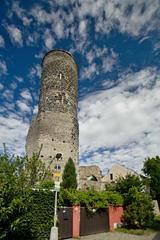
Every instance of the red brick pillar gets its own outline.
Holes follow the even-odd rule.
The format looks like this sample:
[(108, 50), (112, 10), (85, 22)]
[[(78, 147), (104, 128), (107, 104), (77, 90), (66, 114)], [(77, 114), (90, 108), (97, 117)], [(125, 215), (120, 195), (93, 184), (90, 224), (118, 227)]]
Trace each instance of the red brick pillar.
[(121, 224), (122, 222), (123, 211), (123, 207), (121, 206), (109, 206), (108, 210), (109, 212), (109, 230), (112, 231), (113, 231), (117, 224)]
[(72, 232), (73, 237), (79, 237), (80, 235), (80, 207), (78, 204), (77, 206), (73, 206), (73, 234)]

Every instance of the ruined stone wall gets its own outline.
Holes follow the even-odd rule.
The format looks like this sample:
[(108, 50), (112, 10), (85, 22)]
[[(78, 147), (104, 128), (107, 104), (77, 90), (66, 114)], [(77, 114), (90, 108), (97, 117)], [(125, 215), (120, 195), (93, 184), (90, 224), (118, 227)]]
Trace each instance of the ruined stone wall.
[(99, 167), (95, 165), (91, 165), (89, 166), (80, 166), (79, 169), (79, 188), (84, 190), (87, 189), (94, 188), (94, 189), (99, 191), (103, 189), (101, 181), (102, 175), (101, 171)]
[(32, 122), (28, 133), (26, 145), (26, 150), (28, 155), (31, 156), (33, 152), (38, 152), (42, 144), (43, 145), (40, 156), (42, 160), (47, 164), (45, 165), (51, 165), (52, 171), (54, 172), (56, 168), (62, 171), (64, 167), (70, 156), (75, 163), (76, 167), (78, 166), (78, 156), (79, 136), (77, 114), (77, 66), (72, 56), (68, 53), (64, 51), (58, 50), (54, 50), (46, 54), (42, 62), (42, 73), (40, 95), (39, 100), (38, 113), (36, 117)]

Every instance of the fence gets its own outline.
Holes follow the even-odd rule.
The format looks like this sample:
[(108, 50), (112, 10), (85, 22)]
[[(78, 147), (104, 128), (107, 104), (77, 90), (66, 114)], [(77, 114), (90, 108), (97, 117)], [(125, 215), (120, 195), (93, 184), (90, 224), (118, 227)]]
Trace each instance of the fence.
[(111, 206), (107, 208), (103, 209), (99, 209), (98, 211), (88, 212), (86, 208), (78, 206), (72, 206), (74, 207), (70, 207), (60, 208), (60, 209), (58, 213), (59, 225), (59, 238), (62, 239), (83, 236), (102, 232), (113, 231), (116, 226), (121, 223), (121, 219), (123, 214), (123, 207), (119, 206), (117, 207)]

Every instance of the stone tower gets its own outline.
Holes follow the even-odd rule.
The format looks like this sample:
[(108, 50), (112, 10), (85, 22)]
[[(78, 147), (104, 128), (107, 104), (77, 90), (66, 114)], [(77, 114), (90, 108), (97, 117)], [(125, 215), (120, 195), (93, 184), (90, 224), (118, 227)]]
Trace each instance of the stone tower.
[(37, 116), (33, 119), (30, 127), (28, 133), (26, 143), (26, 151), (28, 156), (32, 156), (33, 152), (39, 152), (42, 144), (42, 147), (40, 157), (46, 164), (46, 166), (50, 166), (53, 172), (59, 171), (63, 172), (64, 166), (70, 157), (71, 157), (75, 164), (76, 168), (78, 167), (78, 156), (79, 136), (77, 114), (77, 66), (73, 57), (70, 53), (62, 50), (52, 50), (45, 55), (42, 62), (42, 72), (40, 93), (39, 100), (38, 112)]

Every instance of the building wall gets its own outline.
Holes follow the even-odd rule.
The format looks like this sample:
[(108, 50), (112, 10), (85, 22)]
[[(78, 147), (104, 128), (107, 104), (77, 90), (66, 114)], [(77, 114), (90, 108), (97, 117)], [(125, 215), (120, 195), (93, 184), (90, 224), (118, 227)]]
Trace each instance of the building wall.
[(116, 181), (119, 177), (124, 177), (128, 174), (130, 174), (139, 175), (136, 172), (123, 166), (117, 164), (116, 163), (102, 179), (102, 182), (104, 182), (108, 183)]
[(26, 151), (28, 156), (32, 156), (33, 152), (37, 153), (42, 146), (40, 157), (46, 164), (46, 165), (51, 167), (52, 171), (56, 172), (60, 170), (55, 170), (55, 168), (61, 168), (61, 172), (62, 172), (67, 161), (71, 157), (75, 164), (77, 169), (78, 165), (79, 134), (78, 122), (77, 117), (77, 66), (72, 56), (67, 52), (59, 50), (54, 50), (46, 54), (42, 62), (42, 72), (40, 94), (39, 99), (38, 112), (37, 116), (33, 119), (27, 136), (26, 145)]

